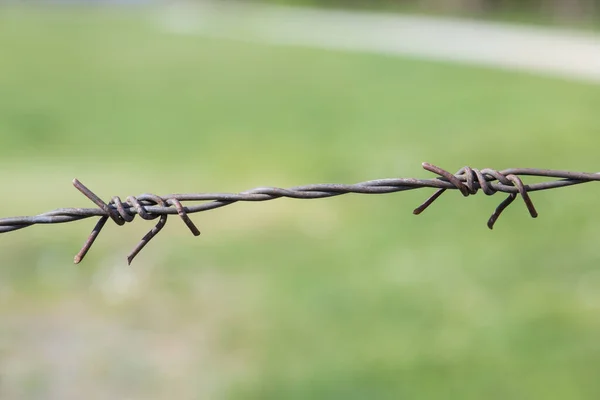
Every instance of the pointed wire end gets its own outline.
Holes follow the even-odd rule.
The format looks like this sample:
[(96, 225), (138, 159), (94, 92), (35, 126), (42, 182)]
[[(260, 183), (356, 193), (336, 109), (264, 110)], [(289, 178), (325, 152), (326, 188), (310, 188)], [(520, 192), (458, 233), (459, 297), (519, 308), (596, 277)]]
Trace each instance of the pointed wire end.
[(422, 168), (429, 172), (436, 173), (437, 168), (433, 165), (427, 162), (424, 162), (420, 165), (422, 165)]
[(187, 216), (183, 217), (182, 218), (189, 229), (193, 235), (194, 236), (198, 237), (201, 233), (200, 231)]
[(415, 215), (419, 215), (420, 214), (424, 211), (440, 196), (444, 193), (446, 189), (438, 189), (436, 192), (427, 199), (418, 207), (413, 210), (413, 214)]
[(517, 196), (515, 193), (511, 193), (507, 198), (500, 203), (491, 216), (488, 221), (487, 225), (489, 229), (493, 229), (493, 227), (496, 222), (504, 210), (515, 200)]
[(506, 206), (502, 204), (501, 204), (488, 219), (487, 226), (490, 230), (493, 230), (495, 224), (500, 216), (500, 215)]
[(177, 210), (178, 214), (182, 220), (194, 236), (198, 236), (201, 234), (199, 230), (191, 220), (187, 214), (185, 207), (181, 203), (178, 199), (171, 199), (167, 202), (170, 204), (173, 204)]
[(77, 178), (76, 178), (75, 177), (72, 181), (72, 183), (75, 187), (76, 186), (81, 183), (80, 182)]
[(528, 201), (526, 202), (529, 213), (532, 218), (536, 218), (538, 217), (538, 213), (533, 204), (531, 200), (532, 199), (527, 199)]
[(80, 255), (76, 255), (74, 258), (74, 264), (78, 264), (82, 261), (82, 257)]
[(129, 254), (126, 259), (127, 259), (127, 262), (128, 266), (131, 266), (131, 264), (134, 259), (141, 250), (147, 243), (142, 240), (139, 244), (134, 247), (134, 248)]

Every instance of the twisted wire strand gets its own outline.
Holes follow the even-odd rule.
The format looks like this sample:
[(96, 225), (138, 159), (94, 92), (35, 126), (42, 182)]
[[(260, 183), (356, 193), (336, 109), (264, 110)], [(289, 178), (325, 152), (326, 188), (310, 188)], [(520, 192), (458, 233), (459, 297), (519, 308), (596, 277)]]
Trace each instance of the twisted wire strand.
[[(62, 208), (34, 216), (9, 217), (0, 219), (0, 233), (10, 232), (38, 224), (50, 224), (71, 222), (92, 217), (100, 217), (81, 249), (74, 258), (74, 262), (78, 263), (84, 258), (106, 223), (110, 219), (120, 226), (133, 221), (136, 215), (145, 220), (160, 219), (157, 223), (142, 239), (127, 257), (128, 263), (155, 237), (166, 224), (168, 216), (177, 214), (194, 236), (200, 235), (200, 231), (189, 218), (188, 214), (215, 209), (241, 201), (252, 202), (272, 200), (283, 197), (298, 199), (320, 199), (352, 193), (361, 194), (384, 194), (424, 188), (433, 188), (437, 191), (412, 212), (417, 215), (423, 212), (447, 190), (458, 190), (465, 196), (474, 195), (480, 190), (487, 195), (493, 195), (498, 192), (507, 193), (508, 197), (500, 203), (489, 219), (487, 225), (491, 230), (503, 211), (520, 195), (530, 214), (534, 219), (538, 214), (528, 193), (533, 192), (575, 185), (600, 180), (600, 173), (591, 173), (529, 168), (516, 168), (499, 171), (487, 168), (480, 170), (464, 166), (454, 174), (429, 163), (422, 163), (424, 169), (439, 176), (434, 179), (392, 178), (371, 180), (355, 184), (314, 184), (294, 187), (286, 189), (273, 187), (260, 187), (238, 193), (206, 193), (172, 194), (161, 196), (150, 194), (144, 194), (137, 196), (128, 196), (125, 201), (114, 195), (108, 204), (75, 178), (73, 185), (98, 207), (96, 208)], [(520, 176), (532, 176), (556, 179), (525, 186)], [(181, 203), (185, 201), (204, 202), (185, 206)]]

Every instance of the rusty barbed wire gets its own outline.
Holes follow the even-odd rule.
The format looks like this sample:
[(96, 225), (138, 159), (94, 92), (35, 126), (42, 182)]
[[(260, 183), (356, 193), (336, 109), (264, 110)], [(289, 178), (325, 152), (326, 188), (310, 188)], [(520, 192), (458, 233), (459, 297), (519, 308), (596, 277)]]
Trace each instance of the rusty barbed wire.
[[(423, 168), (438, 175), (436, 179), (392, 178), (372, 180), (354, 184), (316, 184), (293, 187), (287, 189), (272, 187), (260, 187), (238, 193), (209, 193), (175, 194), (160, 196), (149, 194), (130, 196), (124, 202), (117, 195), (107, 203), (76, 179), (72, 183), (77, 189), (95, 204), (98, 208), (62, 208), (34, 216), (0, 218), (0, 233), (10, 232), (38, 224), (50, 224), (71, 222), (92, 217), (100, 217), (83, 246), (74, 259), (75, 264), (82, 261), (107, 221), (111, 219), (118, 225), (132, 222), (137, 214), (144, 220), (159, 219), (158, 223), (144, 236), (127, 257), (129, 263), (166, 224), (168, 215), (177, 214), (195, 237), (201, 233), (187, 215), (218, 208), (242, 201), (251, 202), (272, 200), (283, 197), (298, 199), (320, 199), (352, 193), (363, 194), (384, 194), (424, 188), (433, 188), (438, 190), (412, 212), (417, 215), (426, 209), (448, 189), (459, 190), (464, 196), (475, 195), (480, 189), (487, 195), (492, 195), (498, 192), (508, 193), (508, 197), (500, 203), (488, 220), (487, 225), (491, 230), (499, 216), (520, 194), (531, 216), (535, 218), (538, 214), (529, 195), (530, 192), (552, 189), (600, 180), (600, 173), (590, 173), (528, 168), (517, 168), (501, 170), (483, 169), (464, 167), (454, 174), (431, 164), (423, 163)], [(531, 176), (557, 179), (548, 181), (525, 185), (519, 176)], [(184, 201), (204, 202), (183, 207)]]

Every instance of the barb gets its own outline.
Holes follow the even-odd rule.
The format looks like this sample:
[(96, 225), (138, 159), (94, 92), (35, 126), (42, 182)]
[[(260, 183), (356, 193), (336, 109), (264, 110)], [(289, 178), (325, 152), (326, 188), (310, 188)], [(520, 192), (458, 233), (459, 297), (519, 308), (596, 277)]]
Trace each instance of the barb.
[[(393, 178), (372, 180), (354, 184), (314, 184), (289, 188), (261, 187), (238, 193), (215, 193), (173, 194), (162, 196), (147, 194), (127, 197), (124, 203), (117, 195), (107, 203), (76, 179), (72, 183), (77, 189), (95, 204), (98, 208), (64, 208), (33, 216), (13, 217), (0, 219), (0, 233), (10, 232), (38, 224), (50, 224), (71, 222), (93, 217), (100, 217), (81, 249), (74, 258), (75, 263), (81, 262), (110, 218), (119, 226), (133, 221), (137, 215), (146, 220), (159, 219), (158, 223), (146, 234), (127, 257), (129, 263), (166, 224), (169, 215), (177, 214), (193, 234), (197, 237), (201, 233), (191, 220), (188, 214), (215, 209), (241, 201), (251, 202), (272, 200), (283, 197), (298, 199), (320, 199), (352, 193), (363, 194), (384, 194), (424, 188), (439, 189), (422, 204), (412, 212), (417, 215), (423, 212), (447, 190), (459, 190), (464, 196), (475, 195), (480, 189), (487, 195), (492, 195), (498, 192), (508, 193), (508, 197), (500, 203), (489, 219), (487, 225), (491, 230), (503, 211), (520, 195), (523, 199), (531, 217), (536, 218), (538, 214), (529, 195), (530, 192), (552, 189), (600, 180), (600, 173), (591, 173), (525, 168), (508, 169), (500, 171), (489, 169), (480, 170), (464, 166), (454, 174), (428, 163), (422, 163), (423, 168), (439, 176), (433, 179)], [(534, 176), (556, 179), (527, 185), (523, 184), (521, 176)], [(200, 202), (186, 207), (181, 204), (185, 201)]]

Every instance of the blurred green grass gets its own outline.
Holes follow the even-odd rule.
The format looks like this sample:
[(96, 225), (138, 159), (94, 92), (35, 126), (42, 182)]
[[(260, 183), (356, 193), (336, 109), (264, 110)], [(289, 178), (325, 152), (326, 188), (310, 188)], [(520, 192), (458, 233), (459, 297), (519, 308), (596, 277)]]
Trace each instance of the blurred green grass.
[[(541, 216), (532, 221), (521, 203), (510, 208), (491, 233), (484, 225), (500, 196), (464, 198), (453, 192), (418, 218), (410, 212), (430, 191), (381, 196), (348, 196), (311, 202), (284, 199), (266, 203), (240, 204), (193, 217), (204, 235), (194, 239), (180, 222), (171, 222), (128, 269), (124, 257), (151, 224), (141, 221), (119, 228), (109, 225), (81, 266), (69, 262), (91, 228), (91, 221), (59, 226), (41, 226), (1, 236), (0, 247), (0, 390), (3, 398), (458, 398), (597, 398), (600, 392), (594, 372), (600, 367), (599, 336), (600, 283), (595, 184), (532, 195)], [(419, 167), (424, 160), (454, 171), (462, 166), (502, 168), (524, 166), (594, 171), (598, 169), (600, 87), (487, 69), (379, 56), (274, 47), (163, 33), (159, 28), (160, 10), (2, 8), (0, 20), (0, 156), (3, 216), (33, 214), (65, 206), (91, 206), (68, 182), (76, 176), (104, 198), (149, 192), (239, 191), (258, 186), (286, 186), (322, 182), (352, 182), (389, 176), (430, 176)]]

